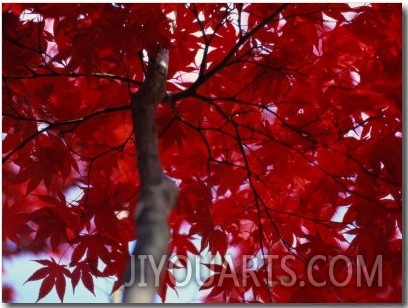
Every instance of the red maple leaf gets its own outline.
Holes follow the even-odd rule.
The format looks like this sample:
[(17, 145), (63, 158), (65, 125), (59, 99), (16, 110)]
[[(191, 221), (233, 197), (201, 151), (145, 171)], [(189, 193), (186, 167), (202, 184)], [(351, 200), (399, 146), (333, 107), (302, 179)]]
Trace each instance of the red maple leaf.
[(71, 278), (72, 276), (71, 272), (66, 268), (66, 265), (62, 265), (58, 263), (51, 257), (50, 260), (34, 260), (35, 262), (40, 263), (43, 267), (34, 272), (25, 282), (34, 281), (38, 280), (43, 279), (40, 288), (38, 297), (36, 301), (37, 302), (43, 298), (55, 287), (59, 298), (62, 303), (66, 288), (66, 278)]

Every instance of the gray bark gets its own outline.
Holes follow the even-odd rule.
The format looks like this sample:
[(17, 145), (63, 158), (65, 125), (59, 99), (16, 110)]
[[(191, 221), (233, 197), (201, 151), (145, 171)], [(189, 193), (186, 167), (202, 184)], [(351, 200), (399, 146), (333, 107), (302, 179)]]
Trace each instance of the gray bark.
[(168, 214), (176, 201), (178, 193), (177, 187), (162, 171), (159, 154), (156, 124), (156, 114), (157, 104), (164, 100), (166, 94), (165, 87), (169, 55), (167, 49), (160, 49), (155, 59), (150, 61), (144, 82), (139, 91), (134, 95), (131, 106), (136, 146), (139, 176), (140, 180), (140, 195), (134, 218), (137, 232), (137, 244), (133, 253), (133, 262), (129, 262), (125, 275), (125, 282), (129, 282), (134, 277), (134, 284), (127, 286), (125, 284), (123, 303), (152, 303), (159, 279), (156, 271), (164, 257), (167, 262), (167, 256), (169, 240)]

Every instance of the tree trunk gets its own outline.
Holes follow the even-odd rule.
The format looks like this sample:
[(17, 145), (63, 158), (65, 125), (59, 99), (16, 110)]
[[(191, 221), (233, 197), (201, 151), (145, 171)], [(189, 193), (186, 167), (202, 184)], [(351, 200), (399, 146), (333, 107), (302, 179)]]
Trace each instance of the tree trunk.
[(137, 232), (137, 243), (128, 265), (125, 275), (125, 283), (123, 303), (152, 303), (153, 299), (160, 280), (160, 272), (167, 262), (167, 256), (169, 239), (168, 214), (176, 201), (178, 193), (177, 187), (162, 171), (159, 154), (156, 124), (156, 114), (157, 104), (163, 100), (166, 92), (165, 87), (169, 55), (167, 49), (159, 49), (155, 59), (150, 60), (144, 83), (133, 98), (131, 106), (137, 154), (138, 168), (140, 180), (140, 195), (134, 218)]

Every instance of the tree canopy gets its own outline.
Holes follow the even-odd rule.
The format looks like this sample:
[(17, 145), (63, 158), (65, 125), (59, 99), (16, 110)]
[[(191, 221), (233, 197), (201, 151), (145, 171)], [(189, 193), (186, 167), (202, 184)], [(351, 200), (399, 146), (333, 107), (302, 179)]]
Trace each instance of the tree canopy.
[[(142, 86), (149, 63), (162, 47), (169, 51), (165, 100), (158, 104), (156, 118), (161, 165), (165, 174), (178, 185), (179, 197), (168, 218), (170, 231), (169, 256), (217, 256), (218, 264), (201, 263), (204, 268), (212, 267), (200, 288), (199, 299), (204, 302), (402, 302), (402, 4), (247, 4), (2, 4), (3, 30), (2, 94), (3, 170), (3, 258), (11, 258), (26, 251), (49, 253), (51, 258), (36, 260), (44, 267), (27, 275), (27, 281), (41, 281), (37, 301), (41, 301), (54, 287), (62, 302), (68, 282), (75, 288), (80, 281), (93, 294), (95, 278), (114, 280), (112, 292), (123, 284), (123, 273), (129, 258), (128, 244), (138, 236), (132, 216), (139, 196), (140, 185), (130, 105), (131, 98)], [(165, 270), (157, 293), (165, 303), (168, 288), (184, 292), (175, 285), (174, 274), (189, 265), (179, 261), (165, 265), (176, 270)], [(362, 259), (366, 267), (363, 275), (377, 271), (371, 285), (365, 278), (359, 286), (358, 277)], [(256, 256), (256, 265), (242, 269), (242, 256)], [(3, 286), (3, 301), (15, 301), (9, 286)], [(285, 282), (295, 278), (297, 282), (288, 287)]]

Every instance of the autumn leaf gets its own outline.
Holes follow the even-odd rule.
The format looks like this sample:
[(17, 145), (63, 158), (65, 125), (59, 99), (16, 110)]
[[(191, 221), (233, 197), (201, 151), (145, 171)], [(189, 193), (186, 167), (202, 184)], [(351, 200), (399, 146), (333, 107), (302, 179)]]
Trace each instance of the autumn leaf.
[(41, 283), (38, 297), (36, 301), (37, 302), (46, 296), (55, 287), (59, 298), (62, 304), (65, 293), (66, 287), (66, 278), (71, 278), (72, 276), (70, 271), (66, 267), (66, 265), (62, 265), (58, 263), (52, 258), (49, 260), (34, 260), (34, 261), (43, 265), (43, 267), (34, 272), (25, 282), (26, 283), (30, 281), (35, 281), (43, 279), (42, 283)]
[[(48, 254), (69, 262), (70, 269), (53, 259), (36, 261), (42, 266), (26, 280), (39, 282), (37, 303), (55, 288), (59, 300), (63, 302), (67, 281), (76, 292), (81, 284), (93, 295), (97, 287), (95, 279), (113, 281), (113, 291), (121, 287), (129, 256), (129, 243), (143, 235), (135, 222), (135, 211), (141, 208), (140, 197), (155, 190), (145, 188), (139, 176), (141, 169), (153, 170), (149, 164), (137, 162), (142, 152), (136, 145), (139, 138), (157, 129), (157, 153), (149, 157), (156, 161), (155, 168), (177, 185), (178, 200), (160, 226), (169, 229), (170, 240), (163, 241), (169, 254), (192, 256), (208, 267), (205, 257), (226, 259), (232, 253), (236, 264), (245, 256), (254, 256), (259, 262), (246, 274), (235, 264), (217, 264), (197, 295), (203, 303), (246, 302), (398, 303), (402, 301), (403, 180), (402, 5), (397, 3), (95, 3), (5, 3), (2, 7), (3, 33), (2, 94), (3, 204), (2, 208), (3, 258), (9, 262), (25, 253)], [(165, 89), (142, 94), (157, 97), (154, 108), (136, 118), (151, 121), (135, 135), (136, 122), (131, 110), (145, 88), (159, 51), (169, 51)], [(326, 288), (315, 287), (307, 276), (308, 262), (317, 255), (325, 255), (326, 261), (317, 261), (315, 272), (319, 279), (327, 278), (331, 260), (340, 255), (349, 259), (353, 270), (349, 284), (342, 289), (330, 283)], [(373, 269), (377, 256), (382, 256), (382, 286), (356, 286), (354, 271), (358, 255)], [(271, 274), (262, 257), (291, 255), (296, 259), (288, 265), (305, 284), (286, 287), (279, 281), (286, 269), (278, 262), (274, 264), (270, 282), (266, 277)], [(170, 300), (168, 291), (180, 295), (182, 291), (173, 280), (173, 272), (165, 269), (158, 293), (163, 303)], [(347, 278), (349, 267), (338, 265), (332, 267), (334, 277)], [(5, 300), (17, 302), (21, 300), (7, 285), (3, 290)], [(260, 283), (244, 286), (240, 281), (249, 275), (257, 277)], [(187, 260), (168, 265), (182, 270), (188, 267)], [(236, 274), (239, 283), (230, 282)]]

